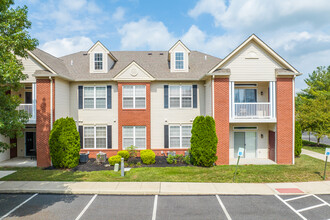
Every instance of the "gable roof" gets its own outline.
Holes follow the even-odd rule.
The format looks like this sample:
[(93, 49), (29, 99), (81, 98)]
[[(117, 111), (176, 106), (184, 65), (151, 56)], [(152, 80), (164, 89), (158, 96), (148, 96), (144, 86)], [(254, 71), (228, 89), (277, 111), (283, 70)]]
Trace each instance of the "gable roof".
[(129, 78), (122, 79), (120, 78), (123, 74), (124, 73), (131, 67), (134, 66), (136, 67), (145, 74), (150, 81), (155, 80), (153, 76), (151, 75), (144, 69), (138, 64), (134, 61), (133, 60), (130, 64), (117, 74), (114, 78), (114, 80), (132, 80), (136, 81), (141, 80), (146, 80), (144, 79), (137, 79), (133, 78), (136, 76), (133, 76)]
[(114, 61), (117, 61), (117, 59), (104, 45), (99, 41), (97, 41), (87, 52), (89, 55), (93, 49), (97, 46), (99, 46), (103, 48)]
[(290, 64), (279, 55), (271, 48), (259, 38), (254, 34), (253, 34), (241, 44), (228, 55), (219, 63), (210, 70), (209, 73), (213, 73), (214, 72), (218, 69), (225, 63), (229, 60), (235, 55), (244, 47), (248, 44), (253, 41), (254, 42), (259, 46), (262, 48), (273, 57), (287, 69), (291, 71), (293, 75), (301, 75), (301, 73), (297, 70)]
[(187, 50), (188, 53), (192, 52), (187, 48), (189, 47), (187, 47), (183, 44), (181, 40), (179, 40), (169, 49), (169, 53), (171, 53), (176, 46), (180, 44), (185, 50)]

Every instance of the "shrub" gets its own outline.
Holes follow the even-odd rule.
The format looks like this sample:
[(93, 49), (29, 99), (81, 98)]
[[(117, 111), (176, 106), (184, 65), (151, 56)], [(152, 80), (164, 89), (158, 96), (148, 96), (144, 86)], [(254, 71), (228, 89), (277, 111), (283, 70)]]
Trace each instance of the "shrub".
[(151, 150), (142, 150), (140, 153), (141, 159), (143, 163), (148, 165), (150, 164), (154, 164), (155, 162), (155, 153)]
[(186, 164), (190, 165), (191, 164), (191, 160), (190, 155), (186, 155), (183, 160)]
[(61, 118), (55, 121), (52, 129), (50, 134), (49, 141), (50, 154), (53, 166), (57, 168), (71, 168), (75, 167), (79, 164), (80, 140), (80, 136), (78, 131), (76, 125), (75, 121), (71, 118), (67, 117), (68, 118)]
[(123, 157), (126, 162), (130, 156), (129, 152), (127, 150), (124, 150), (120, 151), (116, 154), (122, 157), (122, 159)]
[(167, 158), (166, 157), (167, 163), (172, 164), (174, 163), (175, 158), (176, 157), (169, 154)]
[(295, 124), (295, 155), (296, 157), (300, 155), (301, 154), (302, 142), (302, 130), (299, 122), (296, 121)]
[(136, 151), (137, 148), (135, 146), (131, 145), (131, 146), (126, 148), (126, 149), (129, 153), (129, 157), (136, 157), (137, 155), (137, 149)]
[(198, 116), (194, 119), (193, 126), (191, 132), (192, 134), (190, 142), (191, 142), (191, 148), (190, 153), (193, 164), (199, 166), (211, 167), (217, 159), (216, 153), (217, 149), (217, 145), (218, 141), (215, 128), (215, 122), (213, 118), (209, 116), (203, 117), (205, 116)]
[(121, 162), (121, 156), (117, 155), (110, 157), (109, 160), (108, 159), (110, 165), (115, 165), (116, 163), (120, 164)]

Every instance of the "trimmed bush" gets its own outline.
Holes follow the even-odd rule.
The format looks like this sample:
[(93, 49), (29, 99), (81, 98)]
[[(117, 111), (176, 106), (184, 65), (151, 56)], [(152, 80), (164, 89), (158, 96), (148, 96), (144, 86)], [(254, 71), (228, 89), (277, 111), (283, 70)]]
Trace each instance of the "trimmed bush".
[(114, 166), (117, 162), (120, 166), (121, 162), (121, 156), (117, 155), (113, 156), (108, 159), (109, 164), (113, 166), (113, 164)]
[(79, 132), (77, 130), (76, 124), (73, 118), (66, 117), (68, 118), (61, 118), (56, 120), (51, 131), (49, 139), (50, 154), (53, 166), (57, 168), (71, 168), (75, 167), (79, 164), (80, 140)]
[(191, 142), (191, 150), (190, 148), (191, 161), (194, 165), (207, 167), (211, 167), (217, 159), (216, 153), (217, 151), (217, 145), (218, 141), (215, 128), (215, 122), (213, 118), (209, 116), (203, 117), (205, 116), (198, 116), (194, 119), (193, 126), (191, 132), (192, 134), (190, 142)]
[(126, 162), (130, 156), (129, 152), (127, 150), (124, 150), (120, 151), (116, 154), (122, 157), (122, 159), (123, 157)]
[(140, 153), (141, 159), (143, 163), (148, 165), (150, 164), (154, 164), (155, 162), (155, 156), (156, 156), (154, 152), (151, 150), (142, 150)]
[(129, 157), (136, 157), (137, 155), (137, 150), (136, 149), (138, 148), (132, 145), (131, 146), (126, 148), (126, 149), (129, 153)]
[(295, 155), (296, 157), (300, 156), (301, 152), (302, 144), (302, 130), (299, 122), (297, 120), (295, 123)]

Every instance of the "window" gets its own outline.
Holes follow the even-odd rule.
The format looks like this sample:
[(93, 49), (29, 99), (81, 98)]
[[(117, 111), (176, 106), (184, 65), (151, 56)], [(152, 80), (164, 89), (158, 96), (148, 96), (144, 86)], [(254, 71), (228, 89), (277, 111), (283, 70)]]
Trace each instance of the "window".
[(94, 56), (94, 64), (95, 70), (102, 70), (103, 68), (103, 54), (101, 53), (95, 53)]
[(184, 53), (182, 52), (176, 52), (175, 55), (175, 69), (180, 69), (180, 70), (184, 69)]
[(170, 86), (169, 89), (170, 89), (169, 94), (169, 98), (170, 108), (191, 108), (192, 106), (192, 86), (188, 85), (184, 85), (186, 86)]
[(142, 85), (127, 85), (123, 86), (123, 108), (126, 109), (145, 109), (146, 107), (146, 86)]
[(100, 149), (107, 148), (107, 133), (106, 126), (86, 126), (88, 127), (84, 127), (84, 148), (95, 148)]
[(173, 126), (169, 126), (169, 143), (170, 148), (189, 148), (190, 146), (191, 131), (192, 127), (191, 125), (171, 125)]
[(131, 146), (132, 145), (138, 148), (139, 149), (145, 149), (146, 147), (146, 127), (142, 126), (123, 126), (123, 148), (126, 149), (126, 148)]
[(106, 87), (104, 86), (96, 86), (94, 87), (84, 87), (84, 108), (89, 109), (104, 109), (106, 108), (107, 94)]
[(257, 102), (257, 90), (255, 89), (239, 89), (235, 88), (235, 103), (250, 103)]

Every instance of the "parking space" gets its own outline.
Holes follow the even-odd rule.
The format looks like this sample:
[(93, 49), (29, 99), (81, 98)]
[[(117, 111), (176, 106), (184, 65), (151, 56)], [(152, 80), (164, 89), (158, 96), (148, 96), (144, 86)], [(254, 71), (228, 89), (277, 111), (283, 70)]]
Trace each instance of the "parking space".
[(241, 219), (330, 219), (330, 195), (292, 195), (288, 196), (282, 195), (218, 195), (196, 196), (135, 196), (113, 195), (67, 195), (45, 194), (0, 194), (0, 220), (5, 219), (73, 219), (77, 220), (96, 219), (118, 219), (122, 220), (129, 219), (157, 220), (176, 219), (226, 219), (230, 220)]

